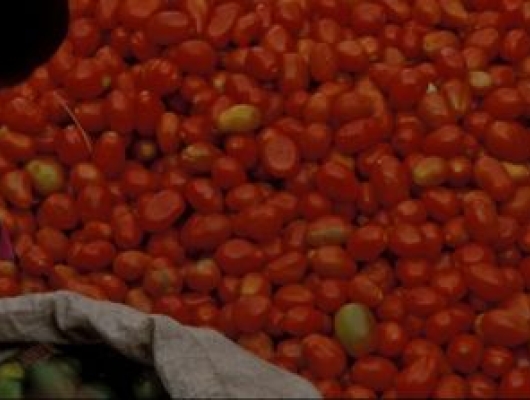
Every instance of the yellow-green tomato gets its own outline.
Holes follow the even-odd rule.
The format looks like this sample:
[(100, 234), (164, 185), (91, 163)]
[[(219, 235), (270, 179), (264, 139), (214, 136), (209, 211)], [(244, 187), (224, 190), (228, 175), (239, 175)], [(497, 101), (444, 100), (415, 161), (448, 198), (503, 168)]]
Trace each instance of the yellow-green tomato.
[(335, 313), (334, 322), (335, 334), (348, 353), (352, 356), (357, 357), (370, 353), (374, 349), (376, 342), (376, 323), (373, 315), (369, 308), (364, 305), (356, 303), (351, 303), (343, 306)]
[(261, 124), (261, 112), (257, 107), (247, 104), (237, 104), (222, 112), (218, 118), (217, 125), (218, 130), (223, 133), (248, 133), (258, 128)]
[(0, 379), (5, 379), (22, 380), (25, 374), (24, 370), (22, 366), (19, 362), (15, 361), (10, 361), (0, 365)]
[(31, 177), (32, 184), (36, 192), (42, 196), (47, 196), (51, 194), (62, 190), (65, 184), (65, 180), (63, 167), (55, 160), (47, 158), (39, 158), (28, 162), (25, 167), (25, 169)]

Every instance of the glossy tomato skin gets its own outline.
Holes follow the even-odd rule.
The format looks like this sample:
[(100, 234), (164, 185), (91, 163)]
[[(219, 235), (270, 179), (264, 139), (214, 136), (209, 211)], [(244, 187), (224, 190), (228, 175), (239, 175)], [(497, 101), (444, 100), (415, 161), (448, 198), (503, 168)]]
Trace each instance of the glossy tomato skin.
[(335, 341), (320, 335), (315, 334), (309, 336), (302, 341), (302, 350), (304, 358), (308, 361), (313, 373), (322, 378), (332, 378), (340, 374), (344, 370), (346, 362), (346, 357), (343, 351)]
[(382, 357), (372, 356), (367, 356), (358, 360), (351, 370), (351, 377), (354, 382), (361, 384), (375, 391), (382, 392), (391, 387), (398, 371), (395, 365), (390, 361)]
[(500, 385), (499, 390), (499, 396), (502, 396), (512, 398), (524, 398), (527, 394), (530, 389), (530, 385), (529, 366), (523, 367), (515, 368), (508, 372), (503, 378)]
[(530, 37), (526, 28), (530, 20), (530, 7), (522, 0), (378, 0), (269, 0), (249, 1), (70, 0), (71, 23), (67, 38), (48, 62), (36, 69), (24, 83), (0, 90), (0, 221), (11, 237), (17, 262), (0, 262), (0, 297), (65, 289), (93, 298), (123, 303), (145, 312), (166, 315), (181, 323), (217, 330), (254, 355), (309, 380), (325, 398), (522, 398), (530, 392), (528, 370), (530, 259), (530, 136), (525, 121), (530, 115)]
[(415, 398), (422, 398), (430, 395), (435, 388), (439, 372), (439, 366), (436, 357), (429, 355), (419, 358), (397, 375), (395, 384), (398, 396), (405, 396)]

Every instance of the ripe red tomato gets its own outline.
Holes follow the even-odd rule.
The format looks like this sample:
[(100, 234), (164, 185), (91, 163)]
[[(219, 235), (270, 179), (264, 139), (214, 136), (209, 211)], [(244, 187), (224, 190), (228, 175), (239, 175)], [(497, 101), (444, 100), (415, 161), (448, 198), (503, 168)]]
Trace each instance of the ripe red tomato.
[(530, 10), (523, 0), (358, 0), (275, 0), (245, 1), (79, 0), (70, 2), (70, 29), (56, 53), (20, 84), (0, 89), (0, 223), (12, 240), (17, 261), (0, 262), (0, 296), (65, 289), (94, 298), (124, 303), (145, 312), (164, 314), (182, 323), (215, 329), (259, 357), (310, 380), (325, 398), (436, 398), (521, 397), (528, 393), (528, 355), (524, 348), (530, 336), (530, 258), (530, 136), (527, 124), (530, 102)]

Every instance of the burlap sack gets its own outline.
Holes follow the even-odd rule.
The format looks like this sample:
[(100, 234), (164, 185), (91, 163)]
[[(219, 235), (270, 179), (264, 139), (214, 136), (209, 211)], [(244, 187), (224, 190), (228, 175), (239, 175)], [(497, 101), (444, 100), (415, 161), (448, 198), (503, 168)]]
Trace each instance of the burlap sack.
[(58, 344), (104, 343), (128, 357), (154, 366), (159, 374), (164, 385), (172, 398), (320, 398), (319, 394), (311, 384), (297, 376), (283, 371), (255, 357), (214, 331), (183, 326), (167, 317), (144, 314), (122, 305), (91, 300), (72, 293), (58, 292), (51, 294), (23, 296), (0, 301), (0, 343), (31, 343), (36, 342)]

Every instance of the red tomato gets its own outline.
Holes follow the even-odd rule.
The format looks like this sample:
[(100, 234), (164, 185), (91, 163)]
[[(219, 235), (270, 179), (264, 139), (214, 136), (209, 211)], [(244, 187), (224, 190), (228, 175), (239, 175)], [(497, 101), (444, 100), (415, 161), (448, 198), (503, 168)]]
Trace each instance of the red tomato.
[(160, 232), (170, 227), (182, 214), (185, 208), (185, 204), (182, 197), (178, 192), (171, 190), (163, 190), (149, 197), (139, 204), (138, 213), (139, 221), (144, 230), (151, 232)]
[(302, 350), (303, 356), (306, 361), (311, 372), (321, 379), (332, 378), (338, 377), (346, 368), (346, 355), (338, 343), (334, 340), (319, 334), (312, 334), (303, 339), (302, 344)]

